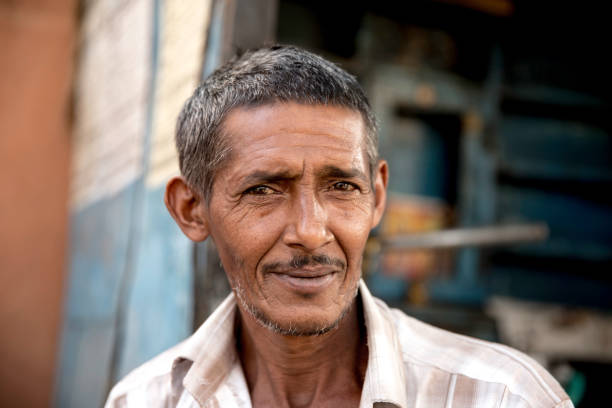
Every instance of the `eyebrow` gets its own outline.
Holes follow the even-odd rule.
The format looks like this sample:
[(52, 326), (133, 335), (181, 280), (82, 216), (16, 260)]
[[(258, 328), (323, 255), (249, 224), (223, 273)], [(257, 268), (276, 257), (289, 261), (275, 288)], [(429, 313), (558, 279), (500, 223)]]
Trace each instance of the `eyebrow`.
[(300, 176), (296, 173), (292, 172), (288, 170), (274, 171), (263, 171), (255, 171), (244, 178), (242, 184), (267, 183), (271, 183), (286, 180), (290, 180), (298, 178)]
[[(302, 174), (287, 170), (272, 171), (258, 170), (246, 176), (242, 181), (240, 185), (246, 185), (264, 183), (273, 183), (281, 181), (295, 180), (299, 178)], [(369, 181), (366, 175), (363, 171), (356, 168), (345, 169), (331, 165), (327, 165), (317, 172), (317, 176), (323, 178), (361, 179), (365, 182)]]
[(318, 175), (322, 177), (329, 178), (344, 178), (353, 179), (355, 178), (360, 179), (367, 183), (368, 179), (364, 172), (357, 168), (344, 169), (333, 165), (329, 165), (320, 170)]

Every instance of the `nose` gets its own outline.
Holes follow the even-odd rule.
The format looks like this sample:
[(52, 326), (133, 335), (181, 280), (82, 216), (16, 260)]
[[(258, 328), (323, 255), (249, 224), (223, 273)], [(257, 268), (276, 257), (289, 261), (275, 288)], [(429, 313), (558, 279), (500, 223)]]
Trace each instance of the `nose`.
[(325, 207), (321, 205), (314, 192), (310, 191), (308, 192), (303, 192), (293, 200), (288, 216), (287, 225), (283, 238), (284, 243), (289, 246), (300, 248), (307, 251), (313, 251), (324, 246), (333, 240), (333, 235), (328, 227), (328, 215)]

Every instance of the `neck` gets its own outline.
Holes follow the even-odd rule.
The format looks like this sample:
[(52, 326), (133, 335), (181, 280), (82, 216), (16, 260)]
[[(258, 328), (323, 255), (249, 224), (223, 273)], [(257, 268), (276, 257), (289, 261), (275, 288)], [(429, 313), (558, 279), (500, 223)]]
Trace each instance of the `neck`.
[(240, 312), (239, 352), (252, 399), (253, 405), (287, 407), (332, 405), (337, 406), (358, 406), (367, 364), (367, 348), (360, 301), (356, 300), (349, 311), (336, 328), (322, 335), (312, 336), (289, 336), (275, 333), (259, 324), (247, 313)]

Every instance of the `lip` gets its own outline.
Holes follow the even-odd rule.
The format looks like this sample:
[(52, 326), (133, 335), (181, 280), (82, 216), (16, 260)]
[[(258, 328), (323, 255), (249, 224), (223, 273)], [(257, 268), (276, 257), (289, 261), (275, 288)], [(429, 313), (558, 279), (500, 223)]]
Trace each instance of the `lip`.
[(271, 273), (271, 277), (275, 278), (278, 281), (284, 286), (293, 291), (305, 294), (315, 294), (323, 290), (332, 283), (337, 273), (335, 269), (321, 268), (310, 269), (308, 268), (304, 268), (300, 269)]

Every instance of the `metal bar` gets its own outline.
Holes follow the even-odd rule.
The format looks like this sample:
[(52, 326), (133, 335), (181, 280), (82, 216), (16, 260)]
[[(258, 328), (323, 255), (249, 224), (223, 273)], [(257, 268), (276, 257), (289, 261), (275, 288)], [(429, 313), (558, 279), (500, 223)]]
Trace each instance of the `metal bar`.
[(397, 251), (415, 249), (437, 249), (474, 246), (493, 246), (542, 241), (547, 239), (549, 235), (549, 227), (544, 223), (534, 223), (532, 224), (522, 224), (458, 229), (434, 231), (423, 233), (398, 236), (381, 240), (382, 250), (387, 251)]

